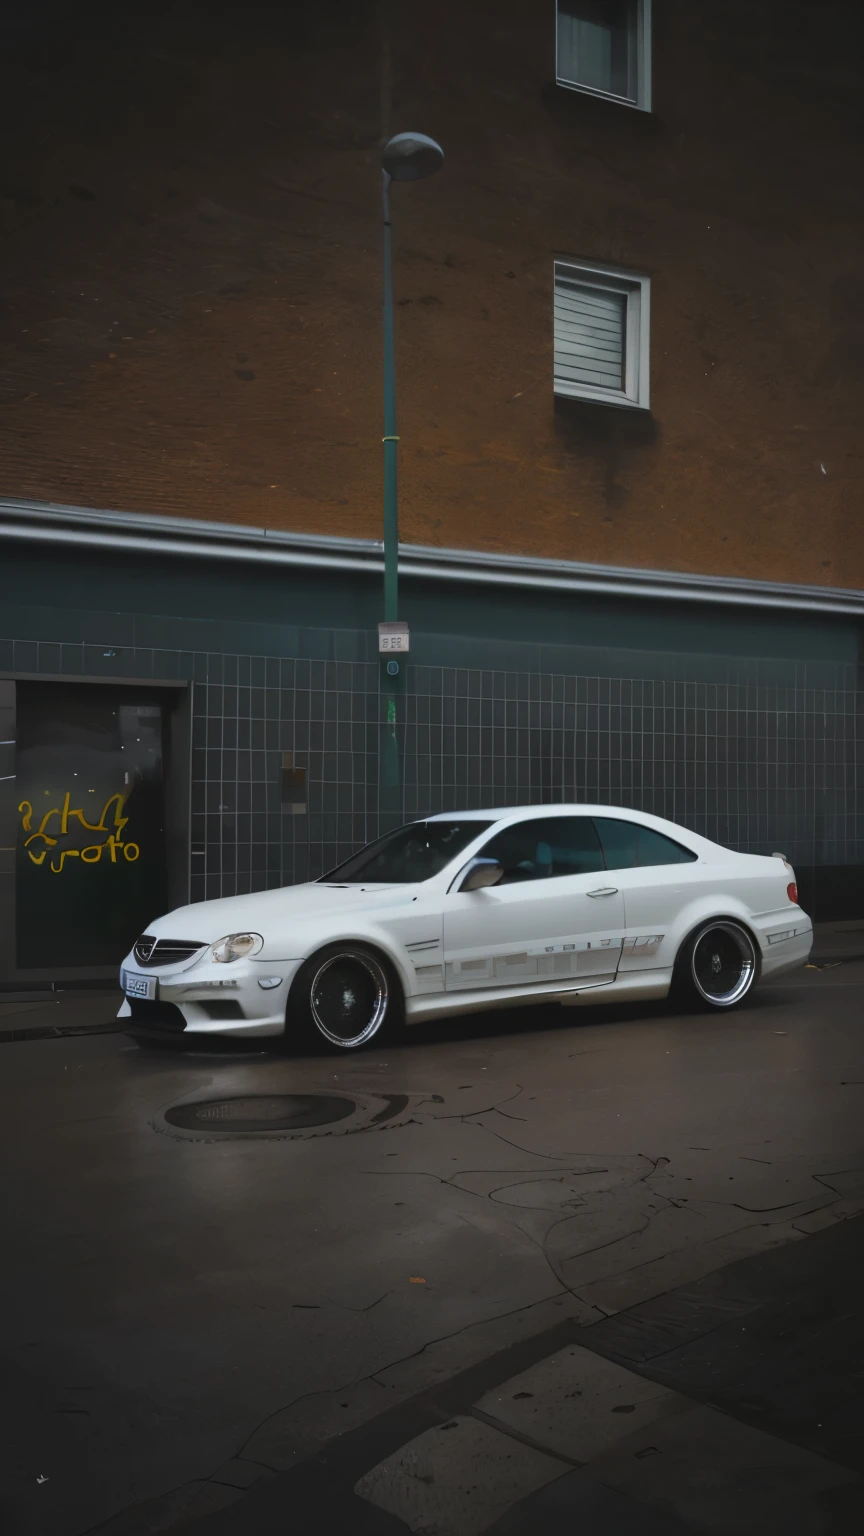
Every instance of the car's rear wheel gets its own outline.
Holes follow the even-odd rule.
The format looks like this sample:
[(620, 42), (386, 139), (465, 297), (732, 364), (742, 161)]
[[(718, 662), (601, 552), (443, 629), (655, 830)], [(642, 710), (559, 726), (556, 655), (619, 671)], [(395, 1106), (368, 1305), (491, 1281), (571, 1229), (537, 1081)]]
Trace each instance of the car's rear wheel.
[(679, 998), (710, 1010), (728, 1010), (739, 1006), (750, 993), (758, 980), (759, 968), (757, 951), (752, 938), (743, 926), (731, 920), (720, 920), (707, 923), (688, 939), (679, 954), (676, 966), (675, 990)]
[(290, 992), (286, 1017), (286, 1037), (290, 1039), (298, 1025), (307, 1038), (316, 1036), (333, 1050), (357, 1050), (375, 1041), (380, 1042), (402, 1013), (402, 994), (397, 978), (387, 961), (366, 946), (351, 944), (337, 944), (320, 951), (305, 962), (298, 972)]

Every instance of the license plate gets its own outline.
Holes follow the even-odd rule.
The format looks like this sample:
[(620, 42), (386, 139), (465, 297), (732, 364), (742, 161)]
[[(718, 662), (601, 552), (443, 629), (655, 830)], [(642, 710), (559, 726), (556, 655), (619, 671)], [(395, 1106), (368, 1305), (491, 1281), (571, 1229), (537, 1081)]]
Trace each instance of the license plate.
[(150, 1000), (154, 1000), (157, 995), (158, 979), (154, 977), (149, 977), (128, 972), (124, 972), (123, 983), (123, 990), (126, 996)]

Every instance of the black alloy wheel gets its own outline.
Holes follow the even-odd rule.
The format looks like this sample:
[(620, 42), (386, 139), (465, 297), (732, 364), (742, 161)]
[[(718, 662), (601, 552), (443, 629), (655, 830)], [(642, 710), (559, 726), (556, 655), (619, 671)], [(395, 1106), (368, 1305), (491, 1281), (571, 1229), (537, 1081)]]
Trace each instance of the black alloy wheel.
[(286, 1036), (290, 1037), (295, 1022), (304, 1023), (331, 1047), (338, 1050), (356, 1050), (381, 1039), (385, 1028), (402, 1012), (401, 989), (387, 962), (373, 951), (360, 945), (346, 944), (330, 946), (305, 962), (298, 972), (290, 992), (286, 1021)]
[(679, 956), (676, 968), (679, 994), (687, 995), (701, 1007), (716, 1010), (728, 1010), (738, 1006), (748, 996), (758, 979), (759, 971), (758, 956), (753, 940), (745, 928), (732, 920), (722, 920), (708, 923), (687, 941)]

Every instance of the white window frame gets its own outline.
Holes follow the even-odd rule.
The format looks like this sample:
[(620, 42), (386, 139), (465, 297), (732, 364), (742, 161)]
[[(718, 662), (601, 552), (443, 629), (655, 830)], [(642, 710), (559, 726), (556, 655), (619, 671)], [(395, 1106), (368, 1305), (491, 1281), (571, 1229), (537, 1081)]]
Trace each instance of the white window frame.
[(555, 395), (598, 402), (632, 409), (649, 410), (650, 350), (650, 278), (645, 275), (584, 261), (562, 257), (555, 259), (553, 270), (553, 305), (559, 272), (588, 287), (624, 294), (626, 301), (624, 348), (624, 389), (619, 391), (588, 384), (576, 384), (554, 378), (554, 333), (553, 338), (553, 382)]
[(558, 22), (559, 0), (555, 0), (555, 39), (556, 83), (563, 88), (577, 91), (650, 113), (652, 109), (652, 0), (636, 0), (637, 11), (636, 24), (636, 99), (602, 91), (562, 77), (559, 67), (558, 48)]

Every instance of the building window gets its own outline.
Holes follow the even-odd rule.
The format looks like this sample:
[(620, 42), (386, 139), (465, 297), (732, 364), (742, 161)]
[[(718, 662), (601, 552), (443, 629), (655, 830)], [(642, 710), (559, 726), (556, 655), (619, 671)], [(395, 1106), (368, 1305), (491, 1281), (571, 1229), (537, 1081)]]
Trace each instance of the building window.
[(556, 78), (559, 85), (607, 97), (647, 111), (651, 111), (651, 0), (557, 0)]
[(554, 384), (555, 394), (647, 410), (649, 402), (649, 318), (650, 278), (582, 262), (556, 261), (554, 269)]

